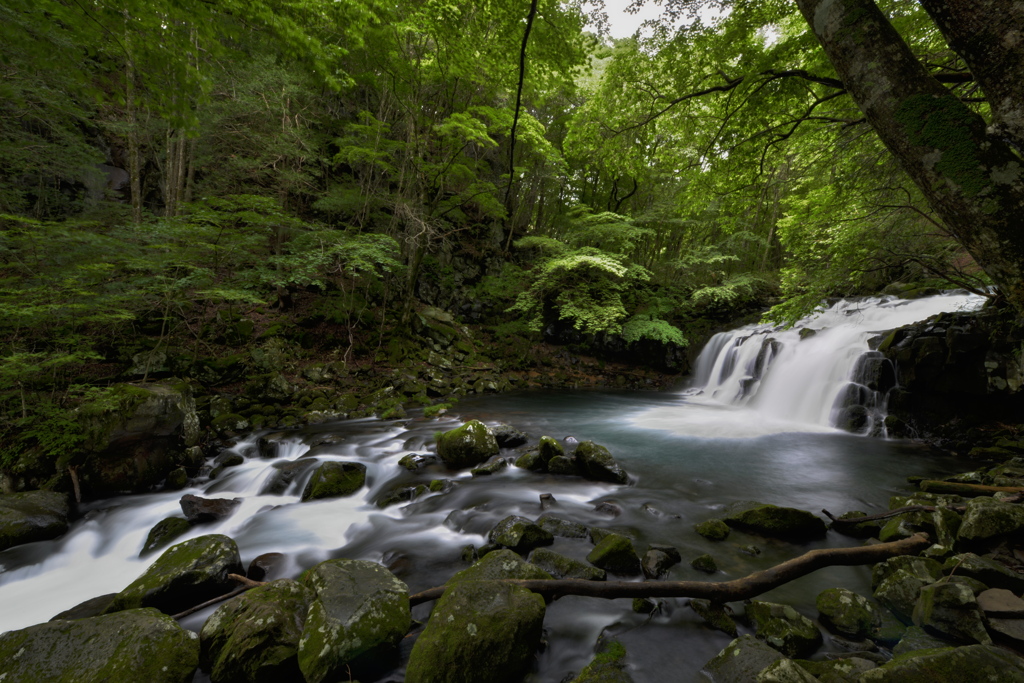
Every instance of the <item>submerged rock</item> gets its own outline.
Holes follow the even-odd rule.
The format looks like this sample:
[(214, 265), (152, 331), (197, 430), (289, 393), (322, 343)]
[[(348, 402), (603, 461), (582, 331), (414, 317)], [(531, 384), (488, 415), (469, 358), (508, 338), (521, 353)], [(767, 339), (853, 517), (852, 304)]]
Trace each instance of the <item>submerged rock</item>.
[(555, 578), (560, 579), (567, 578), (600, 581), (607, 579), (605, 571), (578, 560), (560, 554), (545, 548), (538, 548), (529, 555), (529, 562), (549, 573)]
[(513, 550), (518, 553), (526, 553), (539, 546), (549, 545), (553, 544), (553, 535), (527, 518), (515, 515), (511, 515), (500, 521), (490, 532), (488, 536), (489, 540), (496, 545)]
[(544, 598), (517, 585), (493, 581), (459, 581), (449, 587), (438, 601), (425, 628), (412, 648), (405, 676), (406, 683), (518, 683), (529, 668), (541, 639), (545, 607)]
[(26, 543), (54, 539), (65, 533), (68, 528), (69, 503), (67, 495), (51, 491), (30, 491), (0, 495), (0, 550)]
[(365, 483), (366, 473), (366, 466), (360, 463), (350, 462), (326, 462), (318, 467), (303, 490), (302, 502), (331, 498), (349, 496), (361, 489)]
[(309, 608), (298, 649), (298, 663), (305, 680), (310, 683), (376, 676), (394, 665), (397, 659), (397, 646), (409, 629), (411, 620), (407, 585), (378, 563), (358, 560), (330, 560), (314, 566), (305, 576), (304, 583), (315, 591), (316, 595)]
[(644, 555), (641, 561), (641, 564), (644, 575), (648, 578), (659, 578), (665, 575), (671, 567), (677, 564), (681, 561), (681, 557), (679, 553), (675, 548), (668, 546), (652, 546)]
[(460, 427), (441, 434), (437, 437), (437, 453), (447, 467), (454, 469), (461, 469), (481, 464), (499, 452), (499, 447), (494, 435), (484, 424), (476, 420), (471, 420)]
[(711, 519), (695, 525), (694, 530), (700, 535), (708, 540), (717, 541), (725, 540), (728, 536), (730, 532), (729, 526), (721, 520), (717, 519)]
[(718, 571), (718, 567), (713, 557), (709, 554), (704, 554), (691, 561), (691, 567), (708, 574), (713, 574)]
[(290, 579), (282, 579), (252, 589), (220, 606), (207, 620), (200, 633), (201, 657), (204, 669), (210, 671), (211, 683), (248, 683), (252, 681), (276, 681), (299, 680), (301, 676), (297, 659), (299, 643), (308, 608), (315, 595), (312, 590)]
[(168, 614), (174, 614), (230, 591), (236, 586), (228, 577), (229, 573), (241, 574), (243, 570), (236, 543), (227, 536), (216, 534), (203, 536), (174, 545), (162, 554), (144, 573), (118, 594), (105, 612), (109, 613), (141, 607), (154, 607)]
[(264, 483), (260, 490), (259, 495), (283, 495), (296, 479), (319, 463), (317, 459), (305, 459), (276, 463), (271, 464), (274, 471), (270, 478)]
[(199, 642), (195, 634), (182, 628), (172, 619), (154, 609), (133, 609), (113, 614), (71, 621), (59, 620), (0, 634), (0, 680), (22, 683), (48, 683), (52, 682), (85, 683), (186, 683), (192, 680), (198, 664)]
[(752, 507), (748, 507), (727, 516), (724, 521), (728, 525), (745, 531), (786, 540), (801, 541), (824, 537), (828, 529), (822, 520), (809, 512), (803, 510), (766, 504), (755, 503)]

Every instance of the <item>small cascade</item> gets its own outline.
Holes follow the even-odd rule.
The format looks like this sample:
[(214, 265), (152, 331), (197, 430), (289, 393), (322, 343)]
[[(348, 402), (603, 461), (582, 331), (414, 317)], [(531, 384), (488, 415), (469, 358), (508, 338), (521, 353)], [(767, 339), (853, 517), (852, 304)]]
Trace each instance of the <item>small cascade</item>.
[(886, 396), (897, 384), (896, 368), (881, 353), (871, 350), (869, 340), (890, 329), (916, 322), (945, 311), (978, 309), (986, 298), (963, 293), (949, 293), (915, 301), (884, 297), (840, 301), (787, 329), (770, 325), (749, 325), (713, 336), (696, 360), (692, 388), (685, 393), (688, 397), (752, 409), (765, 418), (791, 423), (840, 428), (854, 433), (885, 436)]

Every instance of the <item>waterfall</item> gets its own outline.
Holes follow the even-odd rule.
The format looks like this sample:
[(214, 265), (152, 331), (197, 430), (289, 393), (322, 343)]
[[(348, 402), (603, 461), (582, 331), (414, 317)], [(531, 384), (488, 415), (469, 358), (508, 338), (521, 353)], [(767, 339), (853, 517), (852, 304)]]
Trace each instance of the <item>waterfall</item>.
[(886, 393), (896, 385), (896, 369), (880, 352), (870, 350), (869, 340), (886, 331), (948, 311), (977, 309), (985, 302), (985, 297), (955, 292), (916, 300), (880, 297), (840, 301), (787, 329), (767, 324), (750, 325), (714, 335), (696, 360), (692, 386), (684, 394), (688, 402), (750, 409), (758, 420), (767, 420), (782, 426), (766, 431), (797, 430), (794, 424), (815, 428), (839, 427), (855, 433), (884, 435)]

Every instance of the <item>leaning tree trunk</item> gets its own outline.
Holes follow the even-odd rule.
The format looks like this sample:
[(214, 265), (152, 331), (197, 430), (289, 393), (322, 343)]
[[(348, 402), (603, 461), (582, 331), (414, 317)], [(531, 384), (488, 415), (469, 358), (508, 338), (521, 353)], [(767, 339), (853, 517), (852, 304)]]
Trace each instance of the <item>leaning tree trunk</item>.
[[(800, 10), (818, 38), (844, 84), (886, 146), (919, 188), (953, 237), (975, 258), (1012, 306), (1024, 313), (1024, 187), (1021, 160), (1004, 137), (987, 131), (985, 121), (930, 75), (872, 0), (796, 0)], [(938, 11), (948, 7), (952, 20), (970, 9), (989, 30), (1003, 31), (1001, 35), (986, 33), (987, 39), (997, 41), (1021, 35), (1021, 12), (999, 16), (997, 6), (1016, 4), (1008, 0), (928, 0), (923, 3), (934, 16), (947, 16)], [(989, 76), (980, 77), (981, 86), (995, 87), (999, 63), (992, 69), (989, 60), (1020, 59), (1014, 49), (971, 51), (972, 67)], [(980, 41), (981, 29), (956, 29), (940, 25), (953, 37), (954, 48)], [(1011, 77), (1018, 88), (1016, 95), (1020, 102), (1021, 72), (1017, 69)], [(991, 98), (1004, 97), (1004, 90), (985, 93)]]

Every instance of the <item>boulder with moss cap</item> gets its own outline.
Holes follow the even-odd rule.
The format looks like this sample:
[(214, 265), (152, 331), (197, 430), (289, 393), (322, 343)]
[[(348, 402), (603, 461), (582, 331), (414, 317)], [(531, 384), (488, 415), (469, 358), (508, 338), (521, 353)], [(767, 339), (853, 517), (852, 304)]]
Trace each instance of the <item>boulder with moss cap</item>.
[(458, 428), (439, 434), (437, 438), (437, 453), (446, 466), (453, 469), (462, 469), (472, 467), (484, 463), (491, 457), (499, 453), (499, 446), (492, 431), (484, 424), (476, 420), (470, 420)]
[(827, 532), (827, 527), (823, 521), (811, 513), (803, 510), (760, 503), (739, 504), (724, 520), (729, 526), (760, 535), (794, 541), (804, 541), (824, 537)]
[(323, 562), (310, 569), (303, 582), (317, 594), (308, 611), (298, 649), (298, 666), (308, 683), (378, 676), (396, 663), (398, 645), (411, 625), (408, 587), (383, 566), (369, 561), (340, 559)]

